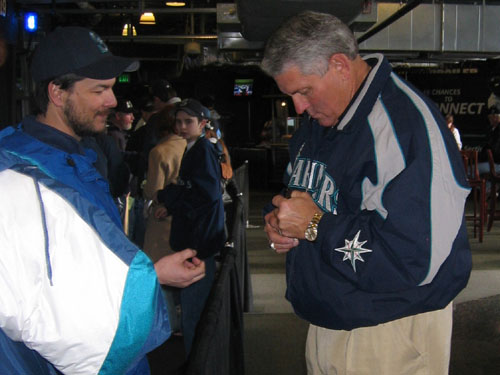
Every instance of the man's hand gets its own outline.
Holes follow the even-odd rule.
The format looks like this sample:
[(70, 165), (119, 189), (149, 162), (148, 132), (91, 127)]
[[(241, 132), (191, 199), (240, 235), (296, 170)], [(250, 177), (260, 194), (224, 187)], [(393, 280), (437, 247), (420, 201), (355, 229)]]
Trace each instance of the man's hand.
[(278, 224), (277, 214), (278, 208), (269, 213), (265, 217), (265, 226), (264, 231), (266, 232), (271, 248), (278, 253), (284, 253), (288, 252), (291, 248), (296, 247), (299, 243), (298, 238), (291, 238), (284, 236), (279, 232), (280, 230)]
[(197, 251), (190, 249), (186, 249), (170, 255), (165, 256), (159, 260), (154, 265), (158, 279), (160, 283), (171, 286), (180, 288), (184, 288), (201, 279), (205, 276), (205, 263), (200, 259), (195, 257)]
[(287, 252), (292, 248), (298, 245), (298, 239), (304, 239), (306, 230), (314, 214), (321, 212), (308, 193), (294, 190), (288, 199), (280, 195), (274, 196), (272, 202), (277, 208), (265, 216), (265, 223), (266, 221), (265, 231), (272, 246), (279, 253)]
[(315, 213), (320, 213), (321, 211), (314, 202), (309, 193), (295, 190), (291, 192), (291, 197), (288, 199), (278, 195), (273, 198), (272, 202), (278, 209), (276, 214), (278, 222), (278, 227), (283, 236), (291, 237), (301, 239), (305, 239), (305, 232), (309, 224)]

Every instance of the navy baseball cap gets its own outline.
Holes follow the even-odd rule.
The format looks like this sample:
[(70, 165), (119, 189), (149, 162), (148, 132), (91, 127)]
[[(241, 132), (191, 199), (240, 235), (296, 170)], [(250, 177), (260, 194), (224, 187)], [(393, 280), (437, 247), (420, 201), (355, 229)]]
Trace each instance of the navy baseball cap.
[(160, 99), (161, 101), (166, 102), (174, 96), (176, 96), (176, 94), (174, 95), (171, 94), (176, 92), (173, 89), (171, 84), (167, 80), (161, 79), (159, 80), (154, 82), (152, 86), (152, 94)]
[(114, 56), (100, 37), (91, 30), (81, 27), (70, 26), (72, 27), (58, 27), (41, 41), (34, 53), (31, 65), (31, 71), (32, 77), (35, 82), (56, 78), (65, 74), (72, 73), (83, 77), (101, 80), (111, 79), (117, 77), (123, 72), (131, 72), (139, 69), (139, 61), (127, 58)]
[(194, 99), (185, 99), (180, 102), (176, 105), (175, 113), (182, 111), (188, 114), (188, 115), (197, 117), (201, 119), (210, 119), (209, 115), (207, 116), (209, 113), (209, 110), (205, 107), (198, 101)]
[(121, 99), (117, 99), (117, 105), (114, 110), (115, 110), (115, 112), (129, 113), (133, 113), (135, 110), (133, 104), (130, 100), (119, 98)]

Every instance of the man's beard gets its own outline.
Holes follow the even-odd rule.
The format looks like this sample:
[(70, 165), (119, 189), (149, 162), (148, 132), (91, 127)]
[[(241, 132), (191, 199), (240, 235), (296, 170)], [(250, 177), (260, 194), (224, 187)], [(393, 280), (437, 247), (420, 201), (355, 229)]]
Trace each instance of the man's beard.
[(63, 111), (67, 122), (69, 127), (71, 127), (75, 134), (80, 137), (92, 136), (101, 133), (105, 130), (105, 126), (101, 129), (96, 129), (94, 125), (95, 116), (103, 113), (97, 112), (94, 116), (94, 118), (87, 118), (76, 110), (73, 100), (68, 100), (65, 107)]

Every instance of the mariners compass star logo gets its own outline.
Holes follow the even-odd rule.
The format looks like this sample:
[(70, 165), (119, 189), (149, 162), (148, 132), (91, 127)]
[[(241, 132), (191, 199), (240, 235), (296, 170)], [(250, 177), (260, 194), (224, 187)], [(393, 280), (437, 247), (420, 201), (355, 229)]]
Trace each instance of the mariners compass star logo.
[(345, 246), (340, 248), (336, 248), (333, 250), (344, 253), (343, 261), (349, 260), (355, 272), (356, 272), (356, 265), (355, 261), (358, 260), (364, 262), (364, 260), (361, 256), (362, 253), (372, 252), (372, 250), (363, 248), (361, 247), (368, 241), (359, 241), (359, 236), (361, 231), (359, 230), (356, 234), (352, 240), (345, 239)]

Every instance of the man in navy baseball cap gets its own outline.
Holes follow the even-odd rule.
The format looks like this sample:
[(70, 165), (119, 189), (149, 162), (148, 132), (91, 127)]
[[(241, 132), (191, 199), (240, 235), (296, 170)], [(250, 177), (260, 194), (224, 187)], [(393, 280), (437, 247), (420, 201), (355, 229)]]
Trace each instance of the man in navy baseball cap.
[(60, 373), (145, 375), (150, 372), (146, 354), (165, 341), (170, 333), (167, 310), (160, 284), (185, 287), (205, 277), (205, 263), (196, 257), (196, 251), (188, 249), (166, 256), (154, 263), (124, 234), (122, 221), (103, 172), (97, 169), (99, 148), (89, 135), (104, 132), (108, 115), (117, 104), (113, 89), (117, 75), (138, 68), (138, 62), (112, 55), (102, 40), (93, 31), (79, 27), (58, 28), (41, 41), (32, 59), (32, 75), (35, 82), (36, 114), (24, 118), (18, 126), (6, 128), (0, 132), (0, 196), (5, 207), (0, 225), (0, 241), (8, 251), (0, 259), (0, 270), (11, 270), (0, 277), (0, 289), (5, 297), (0, 304), (0, 374), (30, 374), (49, 375)]
[[(44, 38), (35, 51), (32, 59), (31, 68), (32, 77), (36, 84), (34, 100), (36, 107), (36, 113), (41, 122), (54, 127), (70, 136), (78, 139), (104, 131), (107, 118), (111, 111), (117, 104), (112, 88), (117, 77), (124, 71), (133, 71), (139, 68), (139, 62), (132, 59), (114, 56), (100, 37), (91, 30), (81, 27), (59, 27)], [(52, 118), (59, 120), (53, 123)]]
[(110, 52), (107, 46), (101, 38), (91, 30), (81, 27), (58, 27), (41, 41), (33, 57), (31, 66), (32, 78), (36, 82), (57, 77), (68, 73), (72, 73), (86, 78), (99, 79), (103, 80), (117, 77), (123, 72), (136, 71), (139, 67), (139, 62), (132, 59), (115, 56)]

